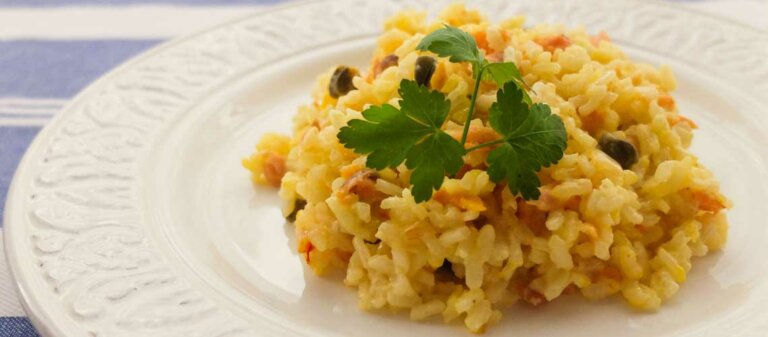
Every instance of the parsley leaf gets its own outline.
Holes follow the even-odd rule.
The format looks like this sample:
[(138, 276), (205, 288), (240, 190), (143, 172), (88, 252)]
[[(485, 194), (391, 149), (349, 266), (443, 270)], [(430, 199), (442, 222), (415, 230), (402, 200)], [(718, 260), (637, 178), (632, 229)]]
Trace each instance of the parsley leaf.
[(455, 63), (462, 62), (471, 62), (476, 68), (480, 68), (485, 60), (480, 53), (475, 40), (470, 34), (458, 28), (446, 25), (445, 27), (437, 30), (429, 34), (423, 38), (417, 47), (418, 50), (428, 50), (442, 57), (449, 57), (450, 61)]
[[(487, 72), (483, 75), (487, 74), (485, 80), (493, 80), (501, 88), (508, 82), (514, 82), (520, 87), (526, 87), (525, 83), (519, 70), (515, 64), (511, 62), (504, 62), (502, 63), (491, 63), (486, 66)], [(532, 105), (533, 103), (529, 95), (523, 89), (523, 99), (528, 105)]]
[(506, 83), (511, 81), (515, 81), (522, 82), (523, 80), (519, 70), (514, 63), (510, 62), (504, 62), (502, 63), (491, 63), (486, 66), (488, 72), (488, 76), (494, 81), (501, 87)]
[[(453, 62), (471, 62), (475, 82), (460, 143), (441, 130), (450, 109), (450, 103), (442, 93), (430, 90), (410, 80), (403, 80), (400, 84), (400, 109), (388, 104), (370, 107), (363, 112), (363, 120), (353, 120), (336, 135), (342, 144), (358, 153), (368, 155), (366, 166), (375, 169), (398, 166), (403, 163), (412, 170), (410, 179), (415, 200), (419, 202), (428, 200), (435, 189), (439, 189), (446, 175), (455, 175), (464, 163), (462, 155), (480, 148), (499, 145), (487, 155), (488, 175), (496, 182), (506, 181), (512, 193), (519, 193), (526, 199), (538, 198), (540, 182), (535, 173), (542, 167), (553, 164), (562, 158), (566, 145), (566, 132), (562, 120), (551, 112), (549, 106), (540, 103), (534, 104), (524, 88), (530, 89), (524, 81), (519, 70), (514, 63), (490, 63), (484, 58), (472, 36), (460, 29), (446, 25), (423, 38), (416, 49), (430, 51)], [(503, 139), (477, 145), (468, 149), (464, 149), (481, 80), (494, 81), (502, 89), (497, 92), (497, 101), (491, 108), (489, 120), (493, 129), (501, 135)]]
[(537, 199), (540, 195), (540, 181), (535, 173), (543, 166), (547, 166), (556, 163), (561, 158), (566, 147), (566, 133), (563, 121), (557, 116), (552, 114), (548, 105), (537, 103), (529, 106), (524, 100), (525, 91), (513, 82), (507, 82), (497, 94), (497, 102), (492, 105), (489, 116), (490, 126), (503, 137), (504, 142), (490, 153), (487, 159), (489, 166), (487, 171), (491, 179), (496, 182), (507, 181), (508, 187), (512, 193), (520, 193), (526, 200)]
[(399, 110), (391, 105), (373, 106), (362, 112), (364, 120), (352, 120), (338, 132), (337, 137), (344, 146), (352, 149), (357, 153), (368, 155), (366, 166), (376, 169), (399, 166), (404, 160), (407, 167), (412, 170), (411, 181), (414, 198), (418, 202), (425, 201), (430, 198), (434, 190), (441, 186), (446, 174), (452, 175), (458, 172), (463, 164), (464, 147), (441, 129), (450, 109), (450, 103), (441, 92), (433, 91), (410, 80), (402, 80), (399, 91), (401, 97)]
[(453, 175), (457, 173), (464, 163), (463, 158), (464, 148), (460, 143), (443, 131), (439, 131), (432, 134), (414, 147), (408, 155), (406, 166), (410, 169), (414, 169), (409, 180), (413, 186), (413, 193), (415, 201), (419, 202), (429, 200), (434, 190), (439, 189), (442, 184), (446, 174)]
[(385, 104), (381, 106), (373, 106), (362, 112), (364, 120), (357, 119), (349, 121), (348, 126), (342, 128), (337, 136), (342, 144), (349, 148), (353, 148), (356, 153), (369, 154), (367, 159), (366, 166), (379, 170), (389, 167), (395, 167), (404, 161), (410, 149), (424, 134), (429, 132), (429, 128), (412, 120), (406, 115), (392, 105)]

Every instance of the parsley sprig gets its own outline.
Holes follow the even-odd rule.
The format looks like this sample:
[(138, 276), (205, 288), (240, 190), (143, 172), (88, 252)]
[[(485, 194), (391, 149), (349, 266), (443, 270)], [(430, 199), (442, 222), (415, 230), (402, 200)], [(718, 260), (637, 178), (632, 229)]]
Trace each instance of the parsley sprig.
[[(450, 103), (441, 92), (433, 91), (410, 80), (401, 80), (399, 108), (387, 104), (371, 107), (362, 112), (363, 118), (352, 120), (337, 133), (340, 142), (357, 153), (368, 155), (366, 166), (379, 170), (389, 167), (393, 168), (403, 163), (413, 171), (410, 178), (414, 199), (419, 202), (428, 200), (442, 184), (446, 175), (455, 175), (464, 164), (463, 156), (469, 152), (486, 147), (495, 147), (489, 154), (487, 160), (489, 177), (496, 182), (506, 182), (511, 192), (520, 193), (527, 200), (538, 199), (540, 182), (535, 173), (542, 167), (556, 163), (563, 155), (566, 145), (566, 132), (561, 119), (552, 113), (547, 104), (533, 103), (526, 91), (527, 86), (514, 62), (489, 63), (480, 52), (473, 37), (462, 30), (447, 25), (423, 38), (417, 49), (434, 53), (456, 63), (467, 62), (472, 66), (474, 86), (460, 142), (441, 130), (450, 109)], [(500, 89), (497, 93), (497, 102), (492, 105), (489, 114), (490, 126), (502, 137), (498, 140), (481, 144), (465, 149), (470, 123), (473, 117), (480, 84), (483, 80), (496, 82)]]
[(400, 110), (389, 104), (371, 107), (362, 112), (364, 120), (352, 120), (338, 132), (339, 141), (359, 153), (368, 155), (366, 166), (379, 170), (400, 165), (404, 160), (407, 167), (413, 170), (411, 177), (414, 198), (421, 201), (430, 199), (433, 190), (440, 187), (446, 173), (450, 175), (456, 174), (463, 164), (462, 156), (465, 152), (464, 147), (441, 129), (450, 110), (450, 103), (443, 94), (433, 91), (410, 80), (402, 80), (399, 91), (401, 98), (399, 102)]

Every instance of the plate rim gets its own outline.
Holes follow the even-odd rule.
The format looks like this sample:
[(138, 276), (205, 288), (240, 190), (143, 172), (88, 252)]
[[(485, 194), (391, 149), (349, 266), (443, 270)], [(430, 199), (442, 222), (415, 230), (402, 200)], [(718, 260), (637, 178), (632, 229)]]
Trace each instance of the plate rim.
[(294, 0), (288, 2), (269, 5), (265, 8), (227, 20), (215, 25), (164, 41), (124, 61), (85, 86), (75, 95), (43, 126), (27, 148), (19, 161), (8, 188), (3, 217), (3, 247), (10, 277), (22, 308), (35, 329), (44, 337), (55, 337), (66, 336), (65, 332), (55, 324), (41, 304), (33, 300), (29, 286), (20, 280), (22, 266), (18, 264), (19, 259), (16, 254), (16, 242), (12, 239), (15, 235), (17, 225), (13, 225), (17, 210), (21, 208), (18, 194), (20, 182), (36, 150), (51, 137), (54, 129), (65, 119), (70, 115), (76, 105), (85, 100), (95, 92), (98, 87), (114, 78), (119, 74), (145, 60), (153, 57), (164, 50), (174, 47), (184, 42), (225, 27), (283, 10), (295, 7), (299, 7), (329, 0)]
[[(17, 254), (19, 242), (14, 239), (22, 229), (26, 222), (18, 220), (23, 216), (23, 198), (20, 194), (20, 186), (28, 175), (27, 171), (35, 155), (39, 155), (41, 147), (49, 143), (54, 131), (74, 112), (74, 108), (86, 101), (102, 86), (120, 74), (145, 60), (149, 59), (186, 41), (192, 40), (208, 33), (246, 21), (269, 15), (279, 11), (324, 2), (331, 2), (328, 0), (300, 0), (290, 2), (270, 5), (254, 13), (248, 13), (241, 16), (201, 30), (165, 41), (125, 61), (86, 86), (73, 97), (39, 132), (26, 150), (18, 165), (8, 189), (3, 224), (5, 252), (11, 277), (19, 296), (20, 301), (28, 317), (39, 333), (44, 336), (63, 336), (66, 331), (62, 329), (60, 324), (54, 324), (61, 319), (51, 318), (43, 303), (34, 296), (31, 284), (34, 280), (24, 278), (23, 267)], [(700, 10), (658, 0), (647, 1), (637, 0), (625, 0), (625, 2), (633, 3), (639, 6), (656, 6), (720, 22), (728, 26), (759, 36), (768, 36), (768, 33), (754, 27), (727, 17), (722, 17)]]

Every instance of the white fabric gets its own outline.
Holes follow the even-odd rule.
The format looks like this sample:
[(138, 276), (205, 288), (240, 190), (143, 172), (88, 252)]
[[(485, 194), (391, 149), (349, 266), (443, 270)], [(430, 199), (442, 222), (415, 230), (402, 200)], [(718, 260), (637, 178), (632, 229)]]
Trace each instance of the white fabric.
[(165, 39), (191, 33), (233, 19), (251, 14), (258, 10), (259, 6), (233, 6), (213, 7), (209, 6), (185, 7), (162, 5), (139, 5), (126, 7), (115, 6), (97, 7), (28, 8), (12, 8), (0, 10), (0, 39), (43, 39), (47, 40), (62, 39)]
[[(143, 5), (126, 7), (84, 7), (42, 8), (14, 8), (0, 10), (0, 39), (103, 39), (126, 38), (134, 39), (169, 38), (200, 30), (210, 26), (253, 13), (263, 7), (256, 6), (196, 7), (182, 7), (162, 5)], [(729, 0), (725, 1), (682, 2), (682, 6), (722, 16), (729, 19), (742, 22), (756, 28), (768, 31), (768, 1)]]

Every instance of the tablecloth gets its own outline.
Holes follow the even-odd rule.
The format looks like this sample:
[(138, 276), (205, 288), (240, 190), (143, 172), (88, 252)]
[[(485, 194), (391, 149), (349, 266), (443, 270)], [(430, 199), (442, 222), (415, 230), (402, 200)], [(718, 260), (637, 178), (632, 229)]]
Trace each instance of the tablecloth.
[[(0, 0), (0, 219), (2, 219), (7, 189), (20, 158), (41, 127), (86, 85), (125, 60), (167, 39), (190, 33), (229, 19), (245, 15), (286, 0)], [(2, 249), (2, 225), (0, 221), (0, 337), (38, 336), (19, 304)], [(768, 31), (768, 0), (678, 0), (673, 3), (722, 16)]]

